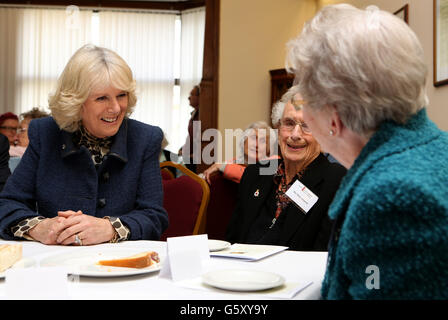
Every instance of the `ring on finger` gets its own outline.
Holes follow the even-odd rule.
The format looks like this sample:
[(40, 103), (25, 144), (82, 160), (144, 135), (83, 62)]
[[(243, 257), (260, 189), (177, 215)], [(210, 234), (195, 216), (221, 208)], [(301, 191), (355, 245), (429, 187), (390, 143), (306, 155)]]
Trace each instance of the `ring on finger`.
[(84, 245), (82, 244), (82, 240), (80, 238), (78, 234), (76, 234), (75, 237), (75, 243), (80, 246)]

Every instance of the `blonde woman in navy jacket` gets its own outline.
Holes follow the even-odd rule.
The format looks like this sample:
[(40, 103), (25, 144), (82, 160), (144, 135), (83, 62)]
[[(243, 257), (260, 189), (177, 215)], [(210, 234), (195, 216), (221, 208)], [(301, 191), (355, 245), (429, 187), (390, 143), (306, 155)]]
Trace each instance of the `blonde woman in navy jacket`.
[(48, 99), (52, 116), (31, 121), (28, 132), (30, 143), (21, 161), (0, 195), (0, 237), (4, 239), (27, 239), (49, 244), (76, 245), (87, 245), (124, 240), (139, 240), (143, 239), (158, 240), (168, 224), (167, 214), (163, 207), (162, 186), (158, 159), (163, 135), (161, 129), (127, 118), (136, 104), (135, 85), (131, 70), (124, 60), (115, 53), (107, 49), (90, 45), (86, 45), (78, 50), (70, 60), (59, 79), (55, 93)]

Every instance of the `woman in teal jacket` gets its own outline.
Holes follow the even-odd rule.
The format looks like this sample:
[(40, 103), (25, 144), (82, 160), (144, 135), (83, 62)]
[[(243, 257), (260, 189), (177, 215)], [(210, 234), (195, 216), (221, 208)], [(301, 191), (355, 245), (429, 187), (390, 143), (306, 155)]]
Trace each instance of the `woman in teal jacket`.
[(289, 62), (296, 75), (298, 89), (306, 101), (303, 113), (305, 121), (324, 150), (328, 151), (349, 170), (343, 179), (329, 210), (329, 217), (336, 220), (331, 238), (326, 272), (321, 292), (324, 299), (448, 299), (448, 135), (439, 129), (428, 117), (425, 107), (429, 104), (425, 91), (427, 72), (422, 48), (414, 32), (400, 19), (375, 7), (360, 10), (348, 5), (331, 5), (323, 8), (305, 27), (299, 37), (290, 42)]

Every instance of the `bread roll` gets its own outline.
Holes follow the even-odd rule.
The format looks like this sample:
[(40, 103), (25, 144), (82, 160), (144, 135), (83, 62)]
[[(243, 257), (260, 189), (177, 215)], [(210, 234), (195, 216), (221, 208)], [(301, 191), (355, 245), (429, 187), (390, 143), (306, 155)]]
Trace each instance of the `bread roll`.
[(2, 272), (9, 268), (22, 258), (22, 245), (20, 244), (15, 244), (11, 245), (5, 244), (7, 245), (0, 245), (0, 272)]
[(97, 263), (100, 265), (107, 266), (123, 267), (134, 268), (144, 268), (150, 266), (154, 263), (160, 262), (160, 260), (157, 252), (152, 251), (149, 251), (141, 253), (128, 257), (119, 259), (105, 260), (101, 260)]

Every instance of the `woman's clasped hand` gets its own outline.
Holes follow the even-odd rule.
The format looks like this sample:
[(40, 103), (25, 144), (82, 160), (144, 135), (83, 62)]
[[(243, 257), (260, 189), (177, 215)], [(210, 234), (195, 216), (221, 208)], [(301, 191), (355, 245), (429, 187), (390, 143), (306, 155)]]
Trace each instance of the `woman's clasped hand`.
[[(109, 221), (110, 220), (98, 218), (85, 214), (80, 210), (76, 212), (71, 210), (66, 211), (59, 211), (57, 217), (45, 219), (34, 228), (30, 230), (29, 235), (34, 239), (45, 244), (52, 245), (74, 245), (78, 244), (87, 245), (105, 242), (110, 240), (114, 235), (115, 231)], [(76, 235), (81, 242), (77, 244)]]

